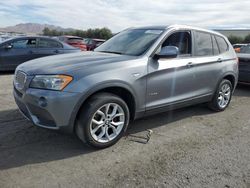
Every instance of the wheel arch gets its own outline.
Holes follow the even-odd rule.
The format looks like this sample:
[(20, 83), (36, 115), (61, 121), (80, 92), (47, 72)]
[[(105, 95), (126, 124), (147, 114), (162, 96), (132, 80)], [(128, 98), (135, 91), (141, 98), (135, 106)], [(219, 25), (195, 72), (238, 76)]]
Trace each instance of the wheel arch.
[(216, 85), (214, 92), (213, 90), (213, 95), (211, 96), (214, 96), (216, 92), (216, 91), (223, 79), (226, 79), (230, 81), (232, 85), (233, 89), (233, 91), (235, 90), (237, 83), (237, 77), (234, 72), (228, 72), (224, 74), (220, 77), (219, 78)]
[(236, 80), (234, 76), (231, 74), (229, 74), (225, 76), (224, 75), (223, 79), (226, 79), (230, 81), (234, 89), (235, 85), (236, 87), (235, 83), (236, 85)]
[(230, 81), (233, 87), (233, 91), (234, 90), (237, 84), (237, 78), (234, 73), (229, 72), (229, 73), (223, 75), (222, 80), (221, 78), (220, 82), (224, 79), (226, 79)]
[(124, 83), (120, 82), (111, 82), (113, 83), (107, 82), (109, 83), (102, 83), (95, 86), (83, 95), (74, 109), (71, 116), (70, 122), (70, 132), (73, 132), (74, 130), (75, 125), (77, 117), (81, 108), (83, 108), (85, 103), (94, 95), (101, 92), (111, 93), (116, 95), (120, 97), (125, 101), (128, 106), (130, 114), (130, 119), (134, 121), (137, 103), (136, 102), (136, 97), (135, 93), (132, 88), (128, 85)]

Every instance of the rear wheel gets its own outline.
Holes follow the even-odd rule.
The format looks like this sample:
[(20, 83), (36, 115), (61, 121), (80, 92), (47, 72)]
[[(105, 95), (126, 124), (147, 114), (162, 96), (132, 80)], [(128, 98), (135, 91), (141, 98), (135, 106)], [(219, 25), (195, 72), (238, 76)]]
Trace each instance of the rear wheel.
[(219, 85), (214, 96), (212, 100), (209, 104), (209, 108), (215, 111), (224, 111), (228, 106), (231, 100), (232, 92), (233, 88), (231, 82), (229, 80), (223, 79)]
[(80, 112), (78, 117), (76, 131), (79, 138), (86, 143), (91, 146), (99, 148), (103, 148), (108, 147), (114, 144), (121, 138), (123, 134), (126, 130), (129, 122), (129, 110), (125, 102), (119, 97), (115, 95), (108, 93), (101, 93), (93, 96), (86, 104)]

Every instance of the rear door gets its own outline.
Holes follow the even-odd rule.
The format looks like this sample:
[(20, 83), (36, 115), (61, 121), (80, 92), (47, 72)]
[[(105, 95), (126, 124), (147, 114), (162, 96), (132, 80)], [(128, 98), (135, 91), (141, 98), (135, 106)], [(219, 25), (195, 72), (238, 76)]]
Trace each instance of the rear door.
[(38, 39), (38, 43), (36, 51), (36, 57), (38, 57), (36, 58), (43, 57), (51, 55), (55, 55), (64, 53), (63, 49), (63, 45), (58, 41), (52, 39), (40, 38)]
[(195, 73), (195, 78), (197, 81), (195, 87), (194, 85), (194, 89), (197, 93), (197, 95), (202, 96), (209, 95), (213, 94), (213, 93), (216, 88), (218, 81), (218, 80), (221, 76), (221, 67), (223, 59), (224, 59), (223, 54), (220, 53), (217, 42), (214, 35), (207, 32), (199, 31), (193, 31), (194, 41), (194, 51), (193, 66), (194, 64), (196, 75)]
[(6, 47), (1, 48), (1, 67), (6, 69), (13, 70), (20, 64), (27, 61), (35, 58), (35, 56), (34, 52), (36, 47), (36, 42), (37, 44), (36, 38), (22, 38), (20, 39), (15, 39), (5, 44), (5, 46), (10, 46), (10, 48), (4, 48)]

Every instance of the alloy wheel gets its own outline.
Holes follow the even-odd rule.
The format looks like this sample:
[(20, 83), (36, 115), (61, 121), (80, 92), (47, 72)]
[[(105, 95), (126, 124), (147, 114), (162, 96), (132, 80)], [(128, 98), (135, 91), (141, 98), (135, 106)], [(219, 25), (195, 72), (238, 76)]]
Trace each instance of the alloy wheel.
[(230, 88), (229, 84), (226, 83), (222, 85), (220, 89), (218, 98), (217, 100), (219, 107), (223, 109), (224, 108), (227, 106), (230, 100), (231, 96), (231, 86)]
[(98, 109), (94, 114), (91, 121), (90, 126), (90, 131), (91, 135), (95, 141), (102, 143), (106, 143), (111, 141), (115, 139), (121, 132), (124, 126), (125, 122), (125, 115), (124, 111), (120, 105), (116, 103), (107, 103)]

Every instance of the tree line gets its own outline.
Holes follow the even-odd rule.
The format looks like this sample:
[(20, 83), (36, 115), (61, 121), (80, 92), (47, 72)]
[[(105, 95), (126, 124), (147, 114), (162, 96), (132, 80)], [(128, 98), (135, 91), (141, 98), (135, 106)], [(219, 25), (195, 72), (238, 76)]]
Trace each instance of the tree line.
[(232, 35), (231, 34), (228, 38), (231, 43), (231, 44), (242, 43), (250, 43), (250, 34), (249, 34), (245, 37), (241, 37)]
[[(84, 38), (93, 38), (106, 39), (106, 40), (112, 37), (113, 35), (110, 29), (105, 27), (104, 28), (100, 28), (83, 30), (77, 30), (63, 31), (59, 31), (54, 29), (50, 29), (47, 27), (45, 27), (43, 31), (43, 35), (48, 36), (56, 36), (67, 35), (78, 36)], [(230, 35), (228, 38), (231, 43), (231, 44), (242, 43), (250, 43), (250, 34), (249, 34), (245, 37), (241, 37), (233, 35)]]
[(106, 28), (107, 27), (101, 28), (92, 29), (82, 30), (77, 30), (63, 31), (59, 31), (54, 29), (50, 29), (47, 27), (46, 26), (43, 30), (43, 35), (48, 36), (56, 36), (67, 35), (78, 36), (84, 38), (93, 38), (106, 39), (106, 40), (112, 37), (113, 35), (110, 29)]

